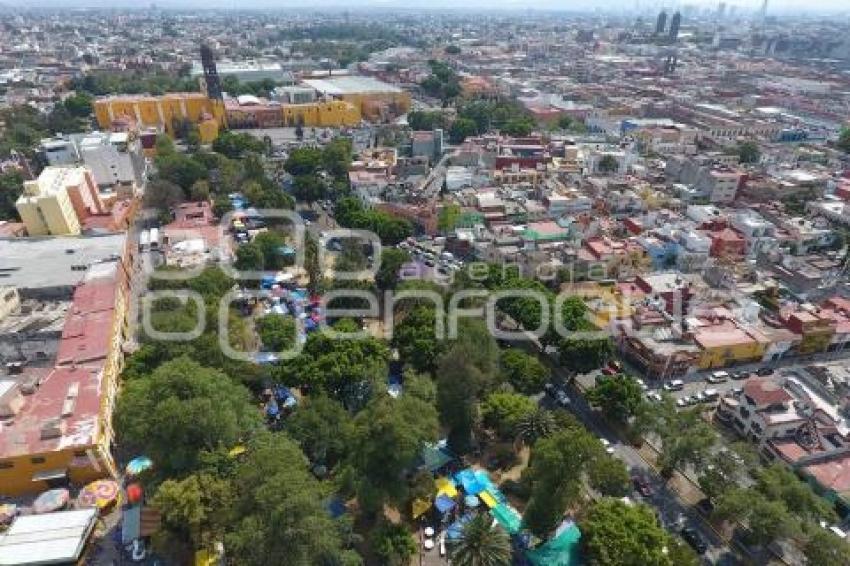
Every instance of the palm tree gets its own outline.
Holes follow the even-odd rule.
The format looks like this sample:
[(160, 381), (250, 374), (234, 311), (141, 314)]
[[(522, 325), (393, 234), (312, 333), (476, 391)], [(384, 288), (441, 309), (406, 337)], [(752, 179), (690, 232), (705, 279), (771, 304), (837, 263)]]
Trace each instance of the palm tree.
[(508, 566), (511, 562), (511, 544), (507, 533), (500, 528), (492, 525), (488, 515), (478, 515), (464, 525), (461, 535), (453, 549), (451, 562), (453, 566)]
[(551, 412), (542, 408), (538, 408), (523, 417), (517, 424), (517, 435), (518, 439), (527, 445), (532, 446), (538, 439), (548, 437), (557, 427), (555, 420)]

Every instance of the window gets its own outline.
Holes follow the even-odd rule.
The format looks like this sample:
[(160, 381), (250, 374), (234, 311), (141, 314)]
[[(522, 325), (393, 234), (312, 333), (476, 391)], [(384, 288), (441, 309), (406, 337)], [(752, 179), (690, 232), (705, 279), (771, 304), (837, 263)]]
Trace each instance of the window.
[(13, 462), (6, 461), (2, 461), (1, 463), (0, 461), (0, 470), (9, 469), (13, 468), (14, 466)]
[(77, 457), (84, 458), (82, 457), (87, 457), (88, 455), (87, 451), (83, 450), (79, 450), (74, 452), (74, 456)]
[(44, 457), (34, 457), (32, 458), (31, 459), (31, 463), (34, 465), (42, 464), (46, 462)]

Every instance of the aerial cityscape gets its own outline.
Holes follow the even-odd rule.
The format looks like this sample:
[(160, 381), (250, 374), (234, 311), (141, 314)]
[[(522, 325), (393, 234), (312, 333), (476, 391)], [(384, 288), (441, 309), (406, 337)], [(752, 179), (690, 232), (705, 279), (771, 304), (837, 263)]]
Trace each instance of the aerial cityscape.
[(546, 566), (850, 565), (850, 6), (840, 2), (775, 0), (499, 4), (477, 0), (467, 4), (212, 2), (180, 0), (135, 3), (42, 1), (0, 4), (0, 565)]

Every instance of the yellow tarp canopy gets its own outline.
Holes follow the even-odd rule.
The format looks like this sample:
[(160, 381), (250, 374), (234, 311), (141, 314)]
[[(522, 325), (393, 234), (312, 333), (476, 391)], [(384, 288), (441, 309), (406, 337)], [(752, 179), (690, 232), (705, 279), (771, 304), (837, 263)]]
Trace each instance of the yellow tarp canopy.
[(440, 477), (435, 480), (435, 484), (437, 491), (437, 496), (441, 495), (445, 495), (450, 498), (454, 498), (457, 497), (458, 493), (457, 489), (450, 479), (444, 477)]
[(494, 497), (487, 491), (483, 491), (478, 494), (478, 497), (486, 504), (488, 508), (492, 508), (497, 507), (498, 503)]
[(417, 498), (413, 500), (412, 505), (412, 515), (413, 519), (417, 518), (426, 512), (431, 508), (431, 502), (427, 500)]

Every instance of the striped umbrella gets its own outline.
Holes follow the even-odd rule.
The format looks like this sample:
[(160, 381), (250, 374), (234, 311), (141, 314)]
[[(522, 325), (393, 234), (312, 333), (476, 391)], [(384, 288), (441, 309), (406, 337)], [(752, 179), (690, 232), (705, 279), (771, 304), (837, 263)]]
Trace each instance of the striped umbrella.
[(77, 498), (77, 503), (79, 507), (96, 507), (101, 510), (105, 509), (116, 503), (120, 496), (120, 487), (117, 481), (109, 480), (97, 480), (85, 486), (81, 491)]
[(125, 468), (126, 474), (135, 476), (140, 474), (153, 466), (153, 461), (149, 458), (145, 456), (139, 456), (130, 461)]
[(63, 488), (58, 488), (49, 490), (39, 495), (33, 503), (33, 510), (36, 514), (53, 512), (61, 509), (70, 501), (70, 494), (68, 490)]

